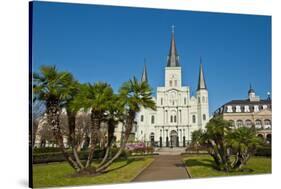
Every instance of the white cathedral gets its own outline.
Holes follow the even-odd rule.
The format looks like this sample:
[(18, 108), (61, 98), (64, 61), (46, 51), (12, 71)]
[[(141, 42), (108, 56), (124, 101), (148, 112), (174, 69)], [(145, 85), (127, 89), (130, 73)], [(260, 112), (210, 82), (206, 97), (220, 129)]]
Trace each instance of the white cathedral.
[[(195, 96), (191, 96), (191, 90), (189, 86), (182, 86), (182, 72), (176, 48), (174, 31), (172, 31), (169, 54), (167, 64), (165, 68), (165, 85), (163, 86), (157, 87), (157, 92), (156, 97), (152, 97), (156, 104), (156, 110), (141, 108), (141, 110), (138, 114), (136, 120), (137, 124), (135, 130), (135, 140), (145, 142), (158, 147), (185, 147), (191, 140), (191, 133), (195, 130), (204, 129), (206, 124), (209, 120), (208, 92), (204, 76), (202, 64), (200, 64), (198, 85)], [(141, 81), (149, 82), (146, 66), (145, 65), (142, 75)]]

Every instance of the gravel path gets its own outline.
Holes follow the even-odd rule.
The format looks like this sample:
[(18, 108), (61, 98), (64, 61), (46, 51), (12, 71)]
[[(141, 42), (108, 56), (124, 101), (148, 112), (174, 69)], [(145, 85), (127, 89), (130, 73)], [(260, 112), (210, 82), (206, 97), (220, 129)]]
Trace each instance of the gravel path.
[(161, 155), (156, 157), (156, 158), (151, 165), (147, 168), (134, 179), (133, 182), (154, 181), (164, 180), (181, 179), (187, 179), (188, 177), (185, 167), (185, 166), (182, 161), (180, 155)]

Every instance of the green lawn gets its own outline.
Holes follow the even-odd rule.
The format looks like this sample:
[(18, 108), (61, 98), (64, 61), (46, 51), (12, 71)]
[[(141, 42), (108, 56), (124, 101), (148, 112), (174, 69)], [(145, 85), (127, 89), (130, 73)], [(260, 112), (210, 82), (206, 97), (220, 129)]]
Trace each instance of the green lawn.
[(213, 167), (213, 160), (211, 156), (207, 155), (191, 155), (187, 156), (184, 156), (184, 161), (193, 179), (194, 178), (210, 177), (221, 176), (228, 176), (239, 175), (260, 174), (266, 174), (271, 173), (271, 158), (261, 157), (251, 157), (247, 164), (244, 168), (243, 171), (239, 171), (227, 173), (220, 171), (215, 170)]
[(145, 158), (139, 158), (127, 160), (123, 160), (117, 161), (109, 168), (109, 172), (96, 176), (72, 177), (74, 170), (65, 162), (61, 163), (43, 164), (33, 166), (33, 171), (34, 187), (43, 187), (60, 186), (79, 185), (102, 184), (115, 183), (128, 182), (132, 180), (135, 176), (139, 174), (142, 169), (150, 164), (154, 160), (150, 156)]

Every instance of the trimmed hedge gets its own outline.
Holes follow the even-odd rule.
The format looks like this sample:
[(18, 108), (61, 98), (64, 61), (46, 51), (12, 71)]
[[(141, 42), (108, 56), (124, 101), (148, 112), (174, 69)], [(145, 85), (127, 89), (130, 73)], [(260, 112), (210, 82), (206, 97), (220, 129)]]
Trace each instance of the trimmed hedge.
[(132, 150), (129, 150), (129, 153), (138, 154), (153, 154), (154, 150), (154, 148), (150, 146), (146, 146), (148, 147), (138, 148), (136, 148)]
[(258, 147), (255, 154), (257, 156), (262, 156), (271, 157), (272, 153), (272, 151), (270, 146), (261, 146), (263, 147)]
[(42, 148), (35, 148), (33, 149), (33, 153), (37, 153), (35, 154), (40, 153), (45, 153), (56, 152), (60, 152), (60, 148), (56, 147), (46, 147)]
[[(59, 162), (66, 161), (65, 158), (61, 152), (50, 152), (46, 153), (34, 153), (33, 156), (33, 163), (35, 164), (44, 163)], [(96, 159), (100, 159), (104, 157), (105, 150), (95, 150), (93, 158)], [(81, 151), (78, 153), (80, 160), (86, 160), (88, 156), (88, 151)], [(130, 154), (127, 152), (129, 151), (123, 151), (120, 156), (122, 158), (127, 158)], [(115, 148), (114, 147), (111, 151), (111, 157), (115, 155), (119, 149)]]
[[(60, 162), (65, 161), (65, 159), (64, 155), (60, 152), (50, 152), (48, 153), (43, 153), (33, 154), (33, 162), (34, 164), (43, 163)], [(88, 156), (88, 151), (82, 151), (78, 153), (80, 159), (82, 160), (86, 160)], [(105, 151), (99, 150), (98, 150), (94, 152), (94, 158), (99, 158), (103, 156), (104, 152)]]

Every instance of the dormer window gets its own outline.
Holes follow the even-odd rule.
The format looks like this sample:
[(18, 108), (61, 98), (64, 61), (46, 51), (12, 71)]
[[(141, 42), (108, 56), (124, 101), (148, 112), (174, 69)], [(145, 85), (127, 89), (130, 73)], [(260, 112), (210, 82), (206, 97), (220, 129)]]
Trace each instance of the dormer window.
[(259, 110), (259, 106), (258, 105), (254, 105), (254, 112), (258, 112)]
[(229, 113), (233, 112), (232, 107), (233, 106), (227, 106), (227, 112)]
[(244, 108), (244, 112), (250, 112), (249, 106), (247, 105), (245, 105)]
[(241, 112), (241, 109), (239, 105), (237, 105), (236, 108), (236, 112)]

